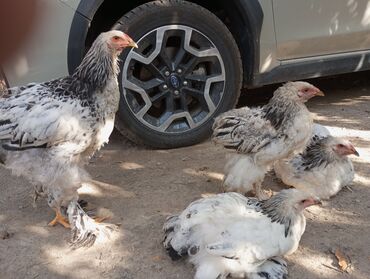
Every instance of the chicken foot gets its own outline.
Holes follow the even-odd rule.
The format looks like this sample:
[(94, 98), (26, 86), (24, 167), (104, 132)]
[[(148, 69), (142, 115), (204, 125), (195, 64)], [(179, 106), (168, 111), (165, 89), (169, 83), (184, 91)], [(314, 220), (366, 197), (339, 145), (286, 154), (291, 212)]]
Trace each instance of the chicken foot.
[(55, 212), (56, 212), (56, 216), (52, 221), (48, 223), (48, 226), (54, 226), (59, 223), (60, 224), (66, 228), (70, 228), (70, 225), (68, 219), (63, 216), (59, 209), (56, 209)]

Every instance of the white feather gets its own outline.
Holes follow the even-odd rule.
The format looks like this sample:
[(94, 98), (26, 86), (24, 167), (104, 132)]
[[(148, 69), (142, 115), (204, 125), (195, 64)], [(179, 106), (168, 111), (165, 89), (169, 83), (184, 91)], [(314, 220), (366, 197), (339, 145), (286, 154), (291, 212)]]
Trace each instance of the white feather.
[[(320, 165), (309, 170), (303, 170), (300, 154), (290, 159), (285, 159), (277, 161), (274, 165), (274, 169), (277, 177), (281, 179), (285, 184), (308, 192), (323, 199), (327, 199), (336, 194), (345, 186), (349, 185), (354, 180), (354, 170), (352, 162), (347, 156), (341, 157), (333, 156), (333, 160), (329, 163)], [(329, 130), (325, 127), (315, 123), (313, 133), (313, 141), (315, 136), (322, 138), (324, 138), (330, 135)]]
[[(246, 193), (254, 189), (258, 198), (263, 198), (263, 193), (261, 190), (261, 185), (266, 172), (272, 167), (273, 163), (284, 158), (292, 157), (304, 149), (311, 136), (313, 122), (311, 114), (297, 96), (298, 89), (302, 86), (313, 87), (306, 83), (298, 82), (296, 83), (289, 83), (279, 88), (274, 94), (274, 96), (265, 107), (251, 109), (246, 107), (229, 111), (216, 118), (214, 126), (214, 142), (223, 144), (225, 147), (237, 150), (239, 154), (233, 154), (229, 156), (225, 167), (224, 190), (229, 191), (235, 191)], [(280, 120), (274, 119), (275, 113)], [(274, 126), (275, 120), (279, 123)]]
[[(118, 56), (121, 50), (111, 46), (113, 36), (118, 36), (124, 39), (128, 39), (121, 31), (113, 30), (99, 35), (75, 72), (70, 76), (39, 84), (30, 84), (26, 86), (10, 89), (8, 94), (0, 100), (0, 158), (5, 160), (5, 166), (17, 175), (23, 175), (39, 188), (41, 187), (48, 197), (49, 206), (61, 212), (62, 208), (66, 209), (71, 206), (75, 209), (78, 196), (77, 190), (82, 184), (90, 179), (83, 166), (86, 162), (103, 144), (107, 143), (114, 126), (114, 119), (118, 108), (120, 95), (117, 81), (118, 69)], [(96, 237), (92, 231), (92, 227), (98, 231), (99, 224), (91, 225), (94, 220), (87, 218), (75, 218), (69, 214), (69, 219), (79, 223), (70, 224), (82, 235), (87, 235), (91, 237), (88, 242)], [(80, 231), (84, 227), (82, 219), (91, 224), (87, 231)], [(80, 241), (86, 237), (77, 238), (76, 242)], [(75, 212), (79, 210), (69, 210)]]
[(241, 193), (246, 193), (251, 190), (251, 185), (256, 184), (261, 184), (263, 181), (268, 166), (264, 165), (261, 166), (256, 164), (251, 156), (249, 156), (238, 154), (228, 154), (227, 157), (228, 157), (226, 165), (224, 170), (226, 174), (223, 181), (223, 188), (228, 191), (240, 192)]
[[(301, 211), (290, 211), (290, 205), (287, 205), (286, 215), (292, 214), (290, 233), (285, 236), (286, 226), (280, 223), (272, 221), (261, 209), (261, 204), (255, 200), (247, 198), (239, 194), (230, 192), (201, 199), (190, 204), (180, 215), (170, 217), (164, 226), (165, 235), (164, 246), (168, 249), (173, 249), (178, 252), (189, 255), (191, 262), (196, 266), (197, 270), (194, 278), (201, 279), (207, 279), (226, 278), (228, 274), (237, 275), (246, 275), (252, 278), (261, 278), (256, 274), (262, 271), (271, 272), (278, 277), (272, 277), (282, 279), (286, 271), (286, 266), (267, 262), (270, 258), (291, 254), (297, 249), (301, 237), (305, 229), (305, 218)], [(298, 193), (291, 190), (286, 190), (281, 195)], [(307, 196), (300, 192), (298, 195)], [(294, 201), (291, 205), (292, 209)]]

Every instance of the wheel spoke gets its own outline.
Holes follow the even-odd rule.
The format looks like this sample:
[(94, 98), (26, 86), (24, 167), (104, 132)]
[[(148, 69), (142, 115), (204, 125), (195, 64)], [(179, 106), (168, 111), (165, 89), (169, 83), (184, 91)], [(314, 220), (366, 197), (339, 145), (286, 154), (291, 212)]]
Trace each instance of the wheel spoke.
[(170, 112), (173, 113), (175, 109), (174, 106), (174, 98), (172, 94), (169, 94), (166, 99), (166, 112)]
[(186, 52), (182, 45), (181, 46), (176, 55), (174, 59), (174, 60), (173, 64), (172, 62), (173, 68), (174, 69), (178, 68), (186, 53)]
[(160, 58), (169, 69), (174, 70), (173, 67), (171, 59), (169, 58), (165, 50), (162, 50), (159, 55)]
[(169, 91), (164, 91), (162, 92), (161, 92), (157, 94), (150, 98), (152, 103), (154, 103), (161, 100), (169, 94)]
[(166, 131), (168, 128), (175, 120), (185, 118), (190, 128), (194, 128), (196, 125), (190, 114), (187, 112), (181, 112), (179, 113), (173, 114), (170, 116), (158, 127), (162, 128), (160, 129)]
[(185, 71), (184, 72), (185, 75), (187, 75), (191, 73), (194, 69), (197, 64), (199, 63), (199, 58), (194, 56), (194, 57), (191, 58), (183, 67)]
[(207, 49), (198, 50), (194, 48), (190, 45), (192, 35), (192, 31), (191, 29), (185, 32), (184, 47), (186, 51), (192, 54), (197, 57), (206, 57), (215, 56), (220, 57), (218, 50), (214, 47), (211, 47)]
[(168, 38), (168, 33), (164, 32), (164, 33), (161, 44), (160, 50), (159, 57), (163, 63), (168, 67), (166, 68), (173, 70), (172, 67), (172, 62), (170, 58), (168, 56), (166, 47)]
[(188, 106), (187, 101), (185, 95), (181, 94), (183, 95), (180, 95), (180, 101), (181, 109), (184, 111), (188, 111)]
[(153, 52), (147, 57), (146, 57), (135, 51), (131, 51), (130, 54), (131, 57), (130, 58), (137, 61), (147, 65), (153, 62), (153, 61), (160, 53), (162, 48), (164, 36), (166, 29), (162, 28), (158, 28), (156, 31), (156, 37), (155, 48)]
[(160, 85), (164, 82), (163, 80), (156, 78), (154, 78), (150, 80), (144, 82), (137, 79), (135, 79), (133, 80), (135, 84), (136, 84), (145, 90), (149, 90), (156, 87)]
[(187, 92), (187, 94), (191, 96), (197, 100), (198, 100), (201, 105), (203, 109), (205, 109), (209, 110), (209, 107), (206, 101), (204, 96), (204, 92), (203, 91), (191, 88), (185, 88), (187, 89), (182, 89)]
[(188, 80), (196, 81), (201, 82), (206, 82), (206, 80), (207, 80), (209, 76), (203, 75), (187, 75), (186, 78)]
[(190, 95), (196, 98), (204, 98), (204, 93), (203, 91), (192, 88), (188, 87), (190, 88), (184, 88), (183, 90), (187, 92)]
[(146, 68), (147, 69), (151, 72), (153, 76), (159, 78), (163, 78), (163, 75), (158, 67), (153, 64), (153, 62), (152, 62), (147, 65), (144, 64)]
[(210, 112), (212, 112), (216, 109), (215, 105), (212, 100), (210, 96), (210, 90), (211, 84), (215, 82), (219, 82), (224, 81), (224, 75), (218, 75), (216, 76), (215, 76), (208, 78), (205, 85), (204, 96)]

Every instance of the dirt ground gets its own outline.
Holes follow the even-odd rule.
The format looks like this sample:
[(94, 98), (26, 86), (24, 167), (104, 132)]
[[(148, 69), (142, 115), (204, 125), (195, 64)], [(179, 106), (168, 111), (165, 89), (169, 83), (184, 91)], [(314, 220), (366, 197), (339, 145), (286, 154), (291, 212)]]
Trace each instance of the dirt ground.
[[(115, 132), (108, 145), (92, 161), (88, 168), (96, 182), (81, 189), (82, 198), (110, 213), (112, 218), (108, 221), (121, 224), (120, 229), (108, 240), (89, 249), (71, 250), (67, 242), (70, 236), (69, 231), (59, 226), (51, 228), (46, 225), (54, 216), (43, 199), (34, 209), (32, 202), (32, 188), (24, 179), (12, 177), (8, 171), (0, 168), (0, 279), (27, 278), (73, 278), (170, 279), (174, 278), (189, 279), (193, 277), (194, 271), (192, 266), (184, 261), (171, 262), (162, 249), (161, 242), (162, 237), (161, 228), (166, 216), (177, 212), (205, 193), (216, 193), (220, 191), (225, 152), (208, 141), (195, 146), (171, 150), (152, 150), (132, 145)], [(326, 92), (326, 97), (313, 99), (308, 105), (317, 122), (334, 127), (345, 127), (345, 131), (337, 128), (338, 135), (344, 135), (351, 139), (360, 153), (360, 157), (353, 158), (356, 174), (352, 192), (345, 189), (321, 207), (312, 207), (306, 212), (307, 227), (299, 248), (294, 254), (288, 257), (289, 278), (302, 279), (327, 278), (346, 278), (361, 279), (370, 278), (370, 180), (369, 176), (370, 148), (370, 81), (369, 72), (336, 77), (331, 79), (310, 81)], [(274, 88), (274, 86), (252, 91), (249, 95), (243, 95), (239, 105), (264, 103)], [(338, 247), (349, 257), (352, 266), (348, 274), (340, 272), (333, 253)], [(265, 180), (264, 187), (278, 190), (285, 187), (270, 174)]]

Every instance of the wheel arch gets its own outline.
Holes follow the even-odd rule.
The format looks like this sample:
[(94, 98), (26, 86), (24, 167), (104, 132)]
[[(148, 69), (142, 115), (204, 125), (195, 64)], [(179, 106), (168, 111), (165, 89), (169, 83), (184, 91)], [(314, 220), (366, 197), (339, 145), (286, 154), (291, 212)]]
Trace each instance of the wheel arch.
[(258, 0), (233, 0), (231, 5), (225, 3), (232, 23), (232, 27), (229, 27), (239, 47), (242, 59), (244, 78), (244, 86), (252, 85), (255, 74), (259, 72), (260, 56), (260, 37), (263, 21), (263, 10)]
[[(263, 12), (258, 0), (234, 0), (227, 3), (221, 0), (212, 1), (188, 0), (204, 7), (212, 12), (221, 19), (231, 32), (237, 43), (242, 57), (244, 77), (244, 85), (252, 84), (254, 78), (254, 74), (258, 73), (259, 63), (260, 34), (263, 20)], [(149, 1), (137, 0), (120, 1), (110, 0), (81, 0), (76, 11), (71, 27), (68, 44), (68, 69), (71, 74), (81, 61), (86, 50), (92, 43), (99, 33), (109, 30), (122, 15), (134, 8)]]

